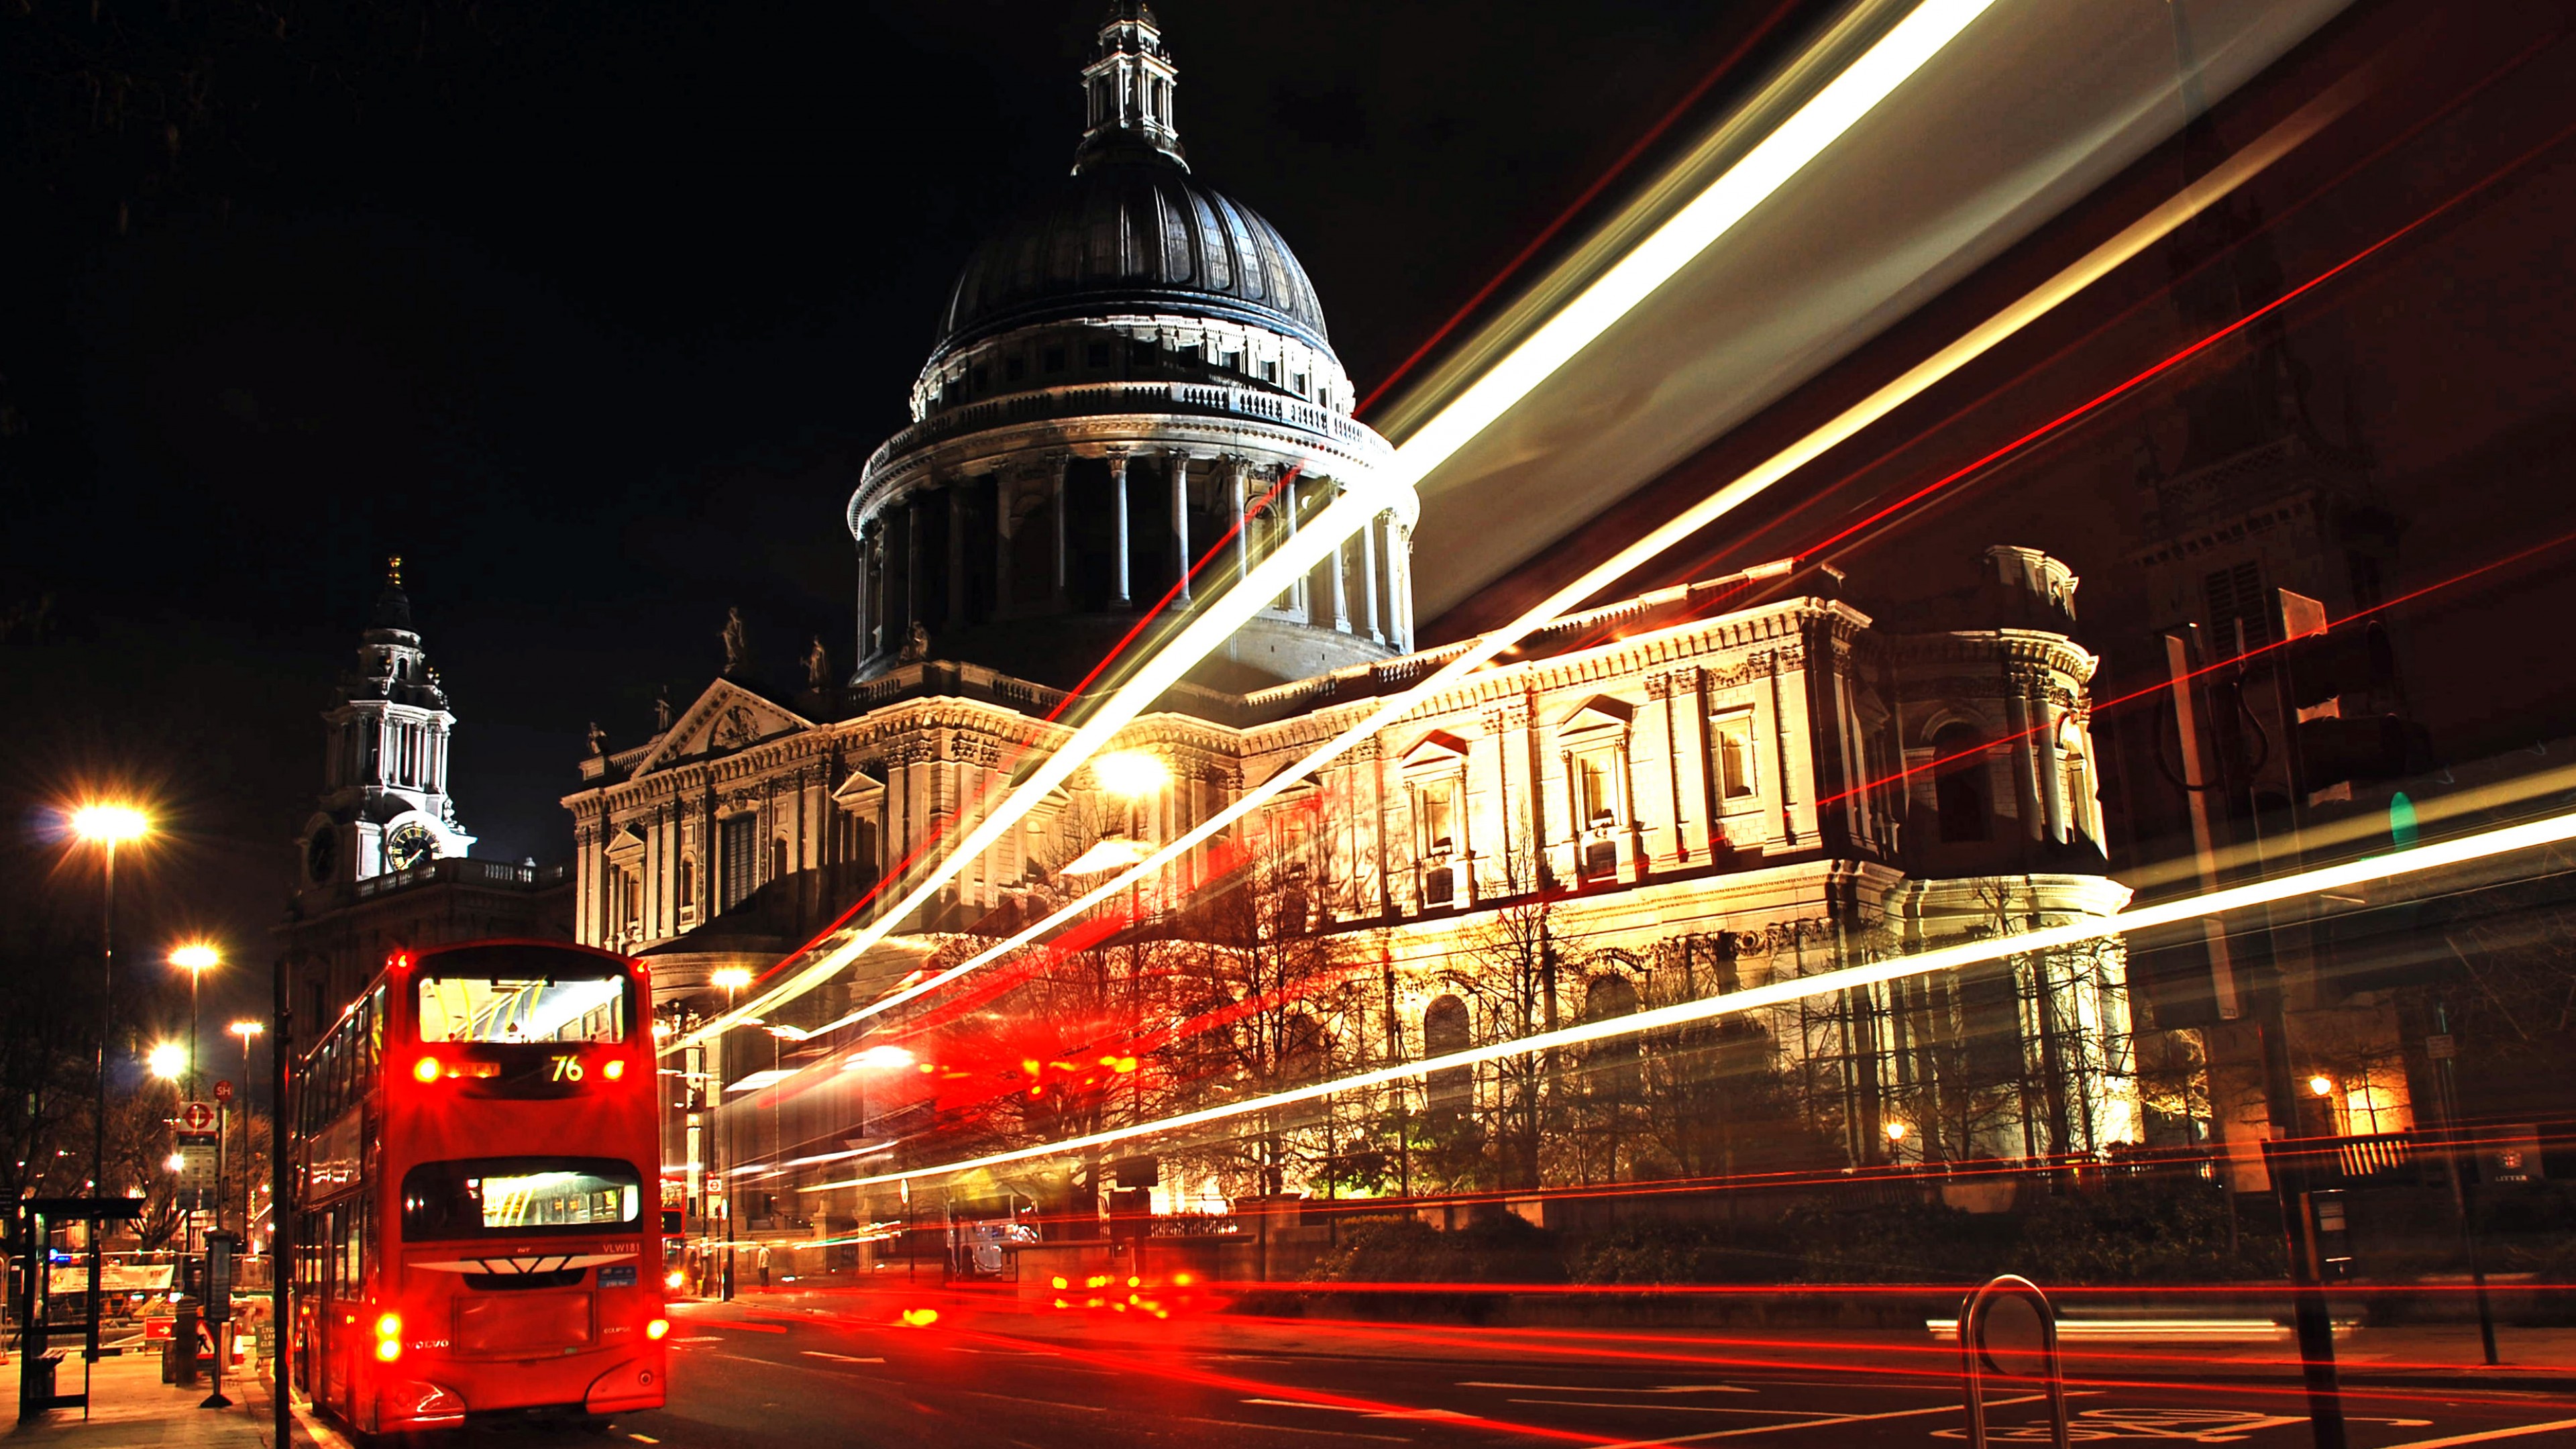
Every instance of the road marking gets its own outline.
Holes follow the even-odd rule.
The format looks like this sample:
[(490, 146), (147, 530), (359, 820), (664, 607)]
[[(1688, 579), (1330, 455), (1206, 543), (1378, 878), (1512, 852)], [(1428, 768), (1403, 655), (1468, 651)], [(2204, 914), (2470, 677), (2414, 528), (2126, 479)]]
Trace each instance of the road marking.
[(802, 1355), (840, 1362), (851, 1363), (881, 1364), (887, 1361), (882, 1357), (861, 1357), (816, 1350), (801, 1350)]
[(1693, 1393), (1703, 1392), (1756, 1393), (1755, 1389), (1726, 1384), (1667, 1385), (1633, 1388), (1593, 1384), (1575, 1385), (1516, 1383), (1481, 1381), (1460, 1381), (1456, 1386), (1512, 1390), (1558, 1392), (1612, 1392), (1658, 1394)]
[(2490, 1442), (2576, 1427), (2576, 1418), (2550, 1422), (2498, 1429), (2436, 1439), (2416, 1441), (2388, 1447), (2390, 1449), (2451, 1449), (2456, 1446)]
[[(1576, 1401), (1513, 1398), (1506, 1401), (1516, 1404), (1568, 1407), (1610, 1408), (1647, 1412), (1788, 1416), (1815, 1415), (1817, 1411), (1806, 1409), (1770, 1409), (1651, 1403)], [(1846, 1419), (1860, 1416), (1842, 1416)]]
[(669, 1341), (675, 1344), (719, 1342), (723, 1341), (720, 1335), (700, 1335), (678, 1338)]
[(1096, 1413), (1108, 1413), (1113, 1411), (1108, 1407), (1031, 1398), (1023, 1396), (951, 1388), (943, 1391), (949, 1393), (988, 1398), (1026, 1405), (1050, 1407)]
[(657, 1444), (661, 1442), (659, 1439), (639, 1433), (630, 1432), (628, 1437), (636, 1441), (647, 1444)]
[(1409, 1443), (1417, 1442), (1407, 1437), (1370, 1434), (1349, 1430), (1320, 1430), (1263, 1423), (1188, 1416), (1173, 1416), (1170, 1422), (1197, 1423), (1234, 1429), (1246, 1429), (1269, 1433), (1292, 1434), (1341, 1439), (1358, 1439), (1382, 1442)]
[[(1814, 1419), (1795, 1423), (1752, 1426), (1694, 1434), (1625, 1441), (1604, 1449), (1654, 1449), (1659, 1446), (1699, 1443), (1710, 1440), (1759, 1434), (1777, 1434), (1808, 1427), (1821, 1427), (1859, 1422), (1890, 1420), (1936, 1414), (1965, 1413), (1961, 1404), (1946, 1404), (1926, 1408)], [(2033, 1394), (1987, 1402), (1989, 1409), (2043, 1401), (2046, 1394)], [(2400, 1449), (2431, 1449), (2431, 1446), (2400, 1446)]]
[(1438, 1408), (1395, 1410), (1375, 1410), (1360, 1406), (1265, 1398), (1244, 1398), (1241, 1402), (1255, 1405), (1289, 1407), (1351, 1413), (1374, 1419), (1464, 1419), (1470, 1416), (1460, 1411)]

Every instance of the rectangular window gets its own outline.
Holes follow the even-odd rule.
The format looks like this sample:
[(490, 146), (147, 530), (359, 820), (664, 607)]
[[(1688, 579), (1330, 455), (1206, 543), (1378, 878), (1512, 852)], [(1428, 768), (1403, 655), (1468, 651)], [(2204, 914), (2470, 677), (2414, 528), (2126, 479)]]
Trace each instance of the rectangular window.
[(1442, 780), (1425, 784), (1420, 788), (1422, 847), (1426, 853), (1444, 853), (1454, 848), (1455, 781)]
[(641, 1177), (630, 1163), (604, 1158), (508, 1157), (430, 1162), (412, 1167), (402, 1179), (403, 1232), (406, 1241), (431, 1241), (624, 1227), (642, 1221)]
[(1050, 374), (1057, 374), (1066, 371), (1067, 358), (1066, 350), (1060, 346), (1052, 346), (1044, 349), (1042, 366), (1044, 371)]
[(1605, 755), (1593, 754), (1577, 758), (1576, 764), (1580, 818), (1587, 827), (1615, 823), (1613, 762)]
[(417, 983), (420, 1037), (423, 1042), (538, 1043), (615, 1043), (624, 1039), (628, 983), (623, 974), (594, 976), (514, 977), (498, 976), (426, 976)]
[(1112, 361), (1112, 347), (1104, 341), (1088, 344), (1086, 351), (1086, 363), (1089, 368), (1097, 370), (1109, 368)]
[(718, 909), (729, 909), (750, 894), (757, 885), (757, 819), (747, 814), (718, 821), (722, 876), (722, 891)]
[(1721, 802), (1747, 800), (1756, 795), (1756, 779), (1753, 720), (1750, 710), (1717, 717), (1711, 723), (1712, 779)]
[(1023, 379), (1026, 372), (1026, 363), (1023, 357), (1015, 355), (1005, 360), (1005, 380), (1017, 382)]

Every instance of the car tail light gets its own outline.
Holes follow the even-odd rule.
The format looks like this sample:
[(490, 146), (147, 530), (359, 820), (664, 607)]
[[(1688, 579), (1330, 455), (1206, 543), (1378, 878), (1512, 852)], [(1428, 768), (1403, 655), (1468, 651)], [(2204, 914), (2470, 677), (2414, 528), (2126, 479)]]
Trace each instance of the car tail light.
[(648, 1339), (658, 1341), (666, 1336), (670, 1327), (669, 1320), (658, 1317), (649, 1321), (645, 1329)]

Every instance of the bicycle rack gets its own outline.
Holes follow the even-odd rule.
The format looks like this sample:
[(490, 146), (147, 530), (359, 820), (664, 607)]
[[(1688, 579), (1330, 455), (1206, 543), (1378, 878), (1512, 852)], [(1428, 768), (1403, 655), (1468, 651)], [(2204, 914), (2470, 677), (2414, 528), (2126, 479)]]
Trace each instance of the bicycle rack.
[(2050, 1407), (2052, 1442), (2056, 1449), (2070, 1449), (2070, 1424), (2063, 1385), (2054, 1312), (2038, 1286), (2017, 1275), (2001, 1275), (1975, 1290), (1964, 1300), (1957, 1327), (1962, 1356), (1968, 1443), (1971, 1449), (1989, 1449), (1983, 1392), (1986, 1372), (2011, 1377), (2029, 1377), (2011, 1374), (1988, 1355), (1984, 1339), (1988, 1313), (1995, 1303), (2007, 1297), (2022, 1299), (2035, 1310), (2040, 1328), (2040, 1351)]

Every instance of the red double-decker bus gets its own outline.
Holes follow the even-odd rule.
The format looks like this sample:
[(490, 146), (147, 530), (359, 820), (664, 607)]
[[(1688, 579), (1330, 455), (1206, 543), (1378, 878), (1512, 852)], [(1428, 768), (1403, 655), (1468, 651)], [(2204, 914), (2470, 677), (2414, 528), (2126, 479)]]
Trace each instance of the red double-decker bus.
[(542, 1411), (592, 1417), (662, 1405), (666, 1390), (666, 1331), (658, 1246), (658, 1146), (648, 988), (642, 963), (605, 952), (546, 941), (486, 941), (396, 955), (300, 1065), (291, 1092), (299, 1210), (293, 1352), (295, 1381), (320, 1408), (363, 1433), (388, 1433), (458, 1424), (471, 1414)]

